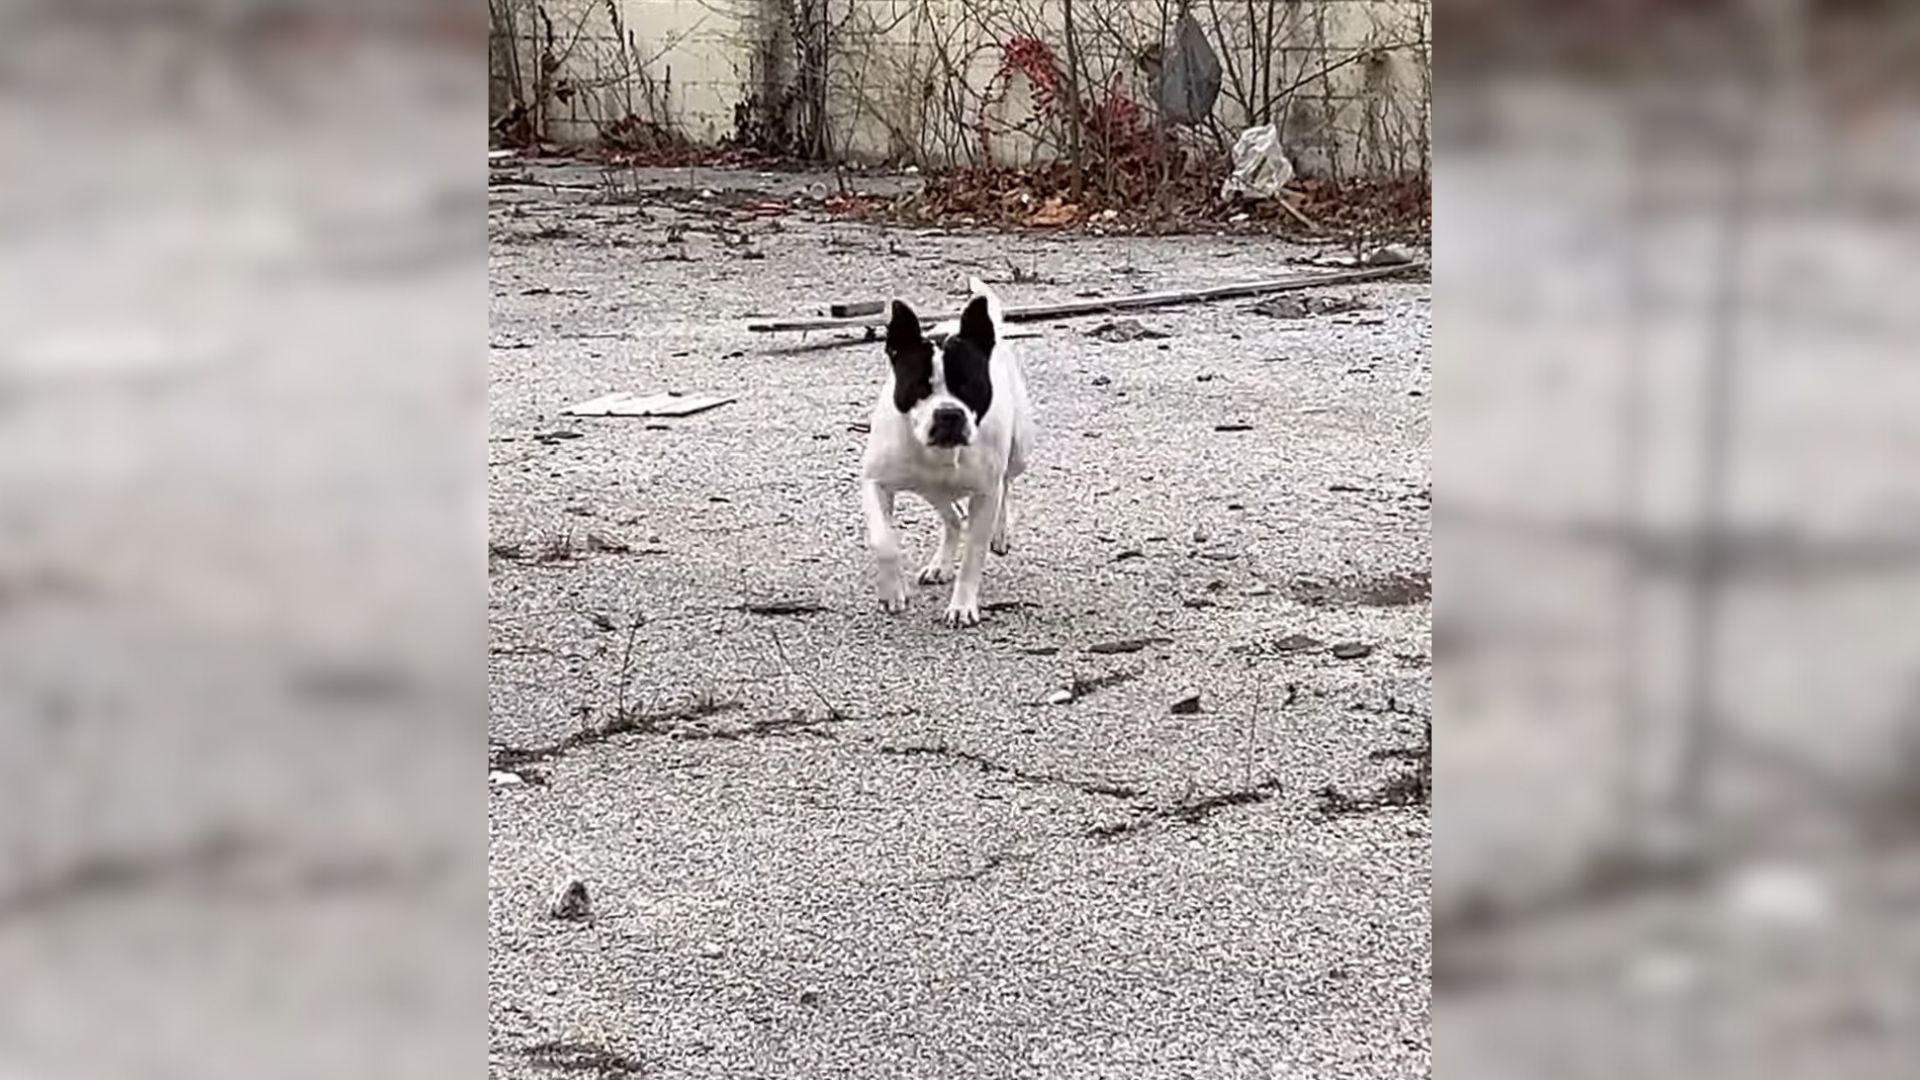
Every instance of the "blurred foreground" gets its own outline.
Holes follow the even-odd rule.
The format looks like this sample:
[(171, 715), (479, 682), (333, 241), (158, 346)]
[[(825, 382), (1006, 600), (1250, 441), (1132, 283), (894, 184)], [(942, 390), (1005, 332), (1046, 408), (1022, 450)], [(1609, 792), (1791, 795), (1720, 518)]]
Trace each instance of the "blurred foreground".
[(387, 23), (335, 22), (336, 7), (267, 6), (10, 4), (0, 16), (0, 328), (0, 973), (0, 1077), (477, 1075), (483, 1007), (480, 590), (483, 273), (479, 56), (401, 19), (408, 4), (371, 9)]
[(1775, 11), (1683, 26), (1664, 20), (1631, 26), (1637, 47), (1557, 70), (1443, 67), (1437, 188), (1437, 574), (1436, 1057), (1444, 1071), (1474, 1076), (1889, 1076), (1920, 1058), (1920, 844), (1920, 447), (1913, 243), (1920, 211), (1920, 108), (1898, 83), (1909, 35), (1896, 25), (1838, 25)]

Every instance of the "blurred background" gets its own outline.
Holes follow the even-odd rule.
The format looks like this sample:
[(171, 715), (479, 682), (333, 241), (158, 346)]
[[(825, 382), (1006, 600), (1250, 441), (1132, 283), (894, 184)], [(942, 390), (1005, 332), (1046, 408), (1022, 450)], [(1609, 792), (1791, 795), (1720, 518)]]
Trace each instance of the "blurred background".
[(1437, 580), (1436, 1057), (1444, 1076), (1886, 1076), (1920, 1058), (1920, 665), (1920, 358), (1913, 249), (1920, 182), (1920, 104), (1913, 91), (1920, 16), (1909, 4), (1805, 0), (1632, 0), (1586, 4), (1460, 0), (1436, 11)]
[(475, 1075), (480, 1073), (484, 1008), (482, 588), (484, 12), (464, 3), (91, 2), (0, 3), (0, 987), (0, 1077)]

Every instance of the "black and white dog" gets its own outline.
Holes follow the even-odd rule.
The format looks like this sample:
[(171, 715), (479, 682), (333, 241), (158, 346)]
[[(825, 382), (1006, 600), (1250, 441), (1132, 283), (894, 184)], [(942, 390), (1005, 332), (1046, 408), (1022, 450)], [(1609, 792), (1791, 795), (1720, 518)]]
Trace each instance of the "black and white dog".
[(870, 548), (878, 565), (880, 605), (890, 614), (904, 610), (907, 594), (901, 571), (895, 502), (898, 492), (909, 491), (928, 501), (942, 518), (943, 535), (935, 556), (918, 574), (920, 584), (955, 583), (944, 621), (951, 627), (973, 626), (979, 622), (979, 592), (987, 550), (1004, 556), (1010, 547), (1013, 481), (1026, 470), (1036, 435), (1022, 372), (1002, 332), (1002, 302), (984, 283), (970, 280), (971, 298), (940, 344), (930, 341), (913, 309), (897, 299), (892, 305), (885, 344), (891, 371), (872, 414), (863, 472), (862, 501)]

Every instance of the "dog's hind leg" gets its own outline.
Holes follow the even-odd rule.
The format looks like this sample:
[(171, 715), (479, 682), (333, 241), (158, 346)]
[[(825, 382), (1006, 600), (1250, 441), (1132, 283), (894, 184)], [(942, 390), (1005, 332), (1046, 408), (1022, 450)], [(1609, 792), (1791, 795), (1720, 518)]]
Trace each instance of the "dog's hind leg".
[(999, 506), (989, 548), (994, 555), (1006, 556), (1011, 551), (1011, 535), (1014, 501), (1012, 494), (1013, 480), (1011, 475), (1003, 481)]
[(953, 580), (955, 562), (959, 558), (964, 540), (966, 523), (959, 504), (943, 500), (930, 500), (941, 519), (943, 528), (940, 544), (933, 558), (919, 573), (917, 581), (924, 585), (947, 583)]

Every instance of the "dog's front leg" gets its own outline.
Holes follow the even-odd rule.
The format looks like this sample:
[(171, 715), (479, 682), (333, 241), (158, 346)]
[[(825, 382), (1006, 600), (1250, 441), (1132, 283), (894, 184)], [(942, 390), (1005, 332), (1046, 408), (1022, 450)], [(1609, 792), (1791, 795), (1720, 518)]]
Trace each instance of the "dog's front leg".
[(997, 484), (991, 492), (974, 495), (969, 501), (968, 514), (969, 527), (964, 538), (963, 552), (951, 600), (945, 614), (946, 625), (957, 628), (976, 625), (979, 621), (979, 591), (987, 553), (992, 536), (991, 524), (997, 520), (1002, 496), (1002, 489)]
[(906, 605), (906, 592), (900, 569), (899, 539), (895, 519), (895, 491), (874, 481), (867, 481), (862, 488), (862, 502), (868, 537), (868, 544), (876, 562), (880, 603), (883, 610), (891, 614), (903, 611)]
[(953, 567), (961, 552), (966, 525), (957, 503), (936, 497), (931, 502), (941, 519), (943, 527), (941, 541), (933, 559), (919, 572), (918, 581), (922, 585), (940, 584), (953, 580)]

